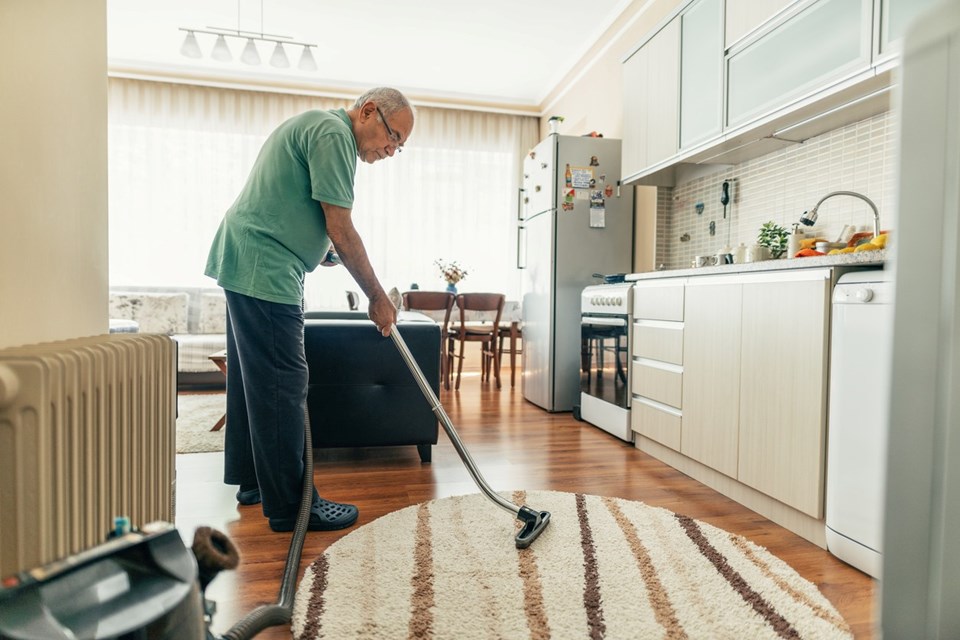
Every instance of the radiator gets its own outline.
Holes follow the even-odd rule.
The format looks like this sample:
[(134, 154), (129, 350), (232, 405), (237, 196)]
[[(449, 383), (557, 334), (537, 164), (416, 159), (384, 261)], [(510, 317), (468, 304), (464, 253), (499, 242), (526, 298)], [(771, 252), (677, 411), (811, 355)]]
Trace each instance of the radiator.
[(139, 334), (111, 334), (0, 350), (0, 577), (32, 568), (101, 544), (117, 516), (127, 516), (134, 526), (157, 520), (173, 522), (175, 486), (176, 344), (168, 336)]

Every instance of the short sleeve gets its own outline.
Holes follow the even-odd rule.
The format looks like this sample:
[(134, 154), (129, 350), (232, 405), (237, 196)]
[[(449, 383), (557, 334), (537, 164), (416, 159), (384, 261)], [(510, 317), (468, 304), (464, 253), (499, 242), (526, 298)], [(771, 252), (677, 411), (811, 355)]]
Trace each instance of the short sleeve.
[(356, 148), (351, 133), (327, 132), (313, 137), (309, 140), (306, 156), (310, 175), (311, 189), (311, 197), (315, 200), (328, 203), (348, 209), (352, 208), (354, 199), (354, 182), (356, 167)]

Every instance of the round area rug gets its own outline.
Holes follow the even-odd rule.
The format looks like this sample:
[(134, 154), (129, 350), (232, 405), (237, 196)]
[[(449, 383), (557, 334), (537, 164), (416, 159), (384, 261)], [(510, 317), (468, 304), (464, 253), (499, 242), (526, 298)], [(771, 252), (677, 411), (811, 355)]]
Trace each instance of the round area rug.
[(178, 416), (176, 422), (176, 453), (194, 453), (223, 451), (224, 446), (224, 435), (225, 427), (218, 431), (210, 431), (220, 417), (224, 415), (226, 407), (226, 396), (222, 393), (213, 394), (178, 394)]
[(624, 499), (540, 491), (501, 494), (513, 502), (553, 513), (549, 526), (527, 550), (515, 549), (516, 520), (480, 494), (440, 499), (396, 511), (361, 527), (335, 543), (308, 567), (297, 591), (293, 617), (293, 632), (296, 639), (407, 638), (537, 638), (810, 638), (852, 638), (848, 625), (815, 586), (767, 551), (739, 536), (667, 510)]

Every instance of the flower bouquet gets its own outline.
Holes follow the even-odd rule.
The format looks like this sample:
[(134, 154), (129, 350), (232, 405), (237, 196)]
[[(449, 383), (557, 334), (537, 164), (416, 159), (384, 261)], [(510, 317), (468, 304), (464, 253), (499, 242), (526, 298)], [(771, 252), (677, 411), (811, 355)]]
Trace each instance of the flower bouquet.
[(456, 292), (456, 284), (460, 282), (468, 273), (457, 261), (445, 262), (441, 259), (437, 259), (434, 264), (440, 269), (441, 276), (448, 285), (447, 289), (452, 292)]

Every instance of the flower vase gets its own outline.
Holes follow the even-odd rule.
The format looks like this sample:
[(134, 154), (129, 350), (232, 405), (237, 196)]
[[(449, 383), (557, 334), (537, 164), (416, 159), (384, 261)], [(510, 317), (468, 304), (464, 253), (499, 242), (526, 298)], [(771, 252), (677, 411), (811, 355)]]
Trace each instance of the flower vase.
[(446, 291), (452, 293), (453, 295), (457, 295), (457, 289), (455, 284), (453, 283), (448, 283), (446, 287)]

